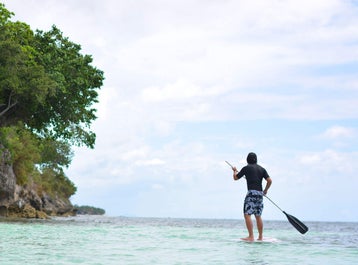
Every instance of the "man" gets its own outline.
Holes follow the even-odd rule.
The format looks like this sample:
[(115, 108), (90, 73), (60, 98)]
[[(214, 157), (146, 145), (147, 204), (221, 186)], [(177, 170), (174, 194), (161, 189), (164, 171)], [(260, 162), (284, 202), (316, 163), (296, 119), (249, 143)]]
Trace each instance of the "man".
[[(253, 223), (251, 219), (251, 215), (254, 214), (256, 219), (257, 227), (259, 235), (257, 240), (263, 240), (263, 222), (261, 216), (263, 209), (263, 195), (266, 195), (272, 183), (272, 181), (266, 170), (264, 168), (257, 164), (257, 158), (256, 154), (252, 152), (248, 154), (247, 159), (248, 164), (239, 171), (233, 166), (233, 176), (234, 180), (238, 180), (244, 176), (246, 177), (247, 187), (248, 191), (244, 203), (244, 216), (247, 229), (249, 234), (247, 238), (241, 238), (246, 241), (254, 241), (253, 227)], [(266, 181), (266, 185), (264, 191), (262, 188), (262, 181), (264, 178)]]

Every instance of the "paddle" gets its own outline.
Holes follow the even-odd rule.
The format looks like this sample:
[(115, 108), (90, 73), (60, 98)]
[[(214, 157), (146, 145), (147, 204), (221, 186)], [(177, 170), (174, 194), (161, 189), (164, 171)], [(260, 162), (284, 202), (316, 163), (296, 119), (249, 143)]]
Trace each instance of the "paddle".
[(228, 161), (224, 161), (233, 169), (234, 168)]
[(268, 197), (269, 196), (263, 195), (276, 206), (279, 210), (285, 214), (288, 220), (301, 234), (305, 234), (308, 230), (308, 227), (298, 219), (295, 217), (289, 214), (284, 211)]
[[(301, 234), (305, 234), (308, 230), (308, 227), (300, 221), (300, 220), (293, 216), (289, 214), (284, 211), (268, 197), (269, 196), (263, 195), (276, 206), (279, 210), (285, 214), (288, 220)], [(233, 169), (234, 168), (228, 161), (224, 161)]]

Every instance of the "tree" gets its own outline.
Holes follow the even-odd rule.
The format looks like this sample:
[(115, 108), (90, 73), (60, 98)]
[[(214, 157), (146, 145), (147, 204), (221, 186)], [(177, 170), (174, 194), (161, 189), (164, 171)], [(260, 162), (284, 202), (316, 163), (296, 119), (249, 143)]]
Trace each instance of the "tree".
[(95, 141), (95, 135), (90, 129), (91, 123), (96, 119), (94, 103), (98, 102), (98, 90), (102, 86), (104, 78), (102, 71), (91, 65), (92, 61), (91, 55), (81, 55), (81, 46), (72, 42), (55, 26), (48, 32), (31, 30), (30, 26), (22, 22), (14, 22), (10, 20), (14, 14), (6, 9), (4, 4), (0, 3), (0, 146), (4, 145), (12, 154), (12, 163), (17, 179), (17, 184), (24, 185), (35, 183), (37, 188), (41, 191), (67, 198), (76, 192), (76, 186), (65, 176), (63, 168), (69, 166), (73, 155), (71, 145), (85, 145), (93, 149)]
[[(46, 74), (43, 67), (35, 61), (36, 52), (31, 45), (34, 40), (34, 36), (29, 26), (20, 22), (15, 23), (2, 21), (0, 23), (0, 114), (1, 122), (0, 126), (12, 125), (20, 121), (25, 122), (31, 118), (32, 113), (36, 112), (38, 105), (43, 104), (48, 96), (55, 87), (55, 82), (50, 79)], [(7, 17), (6, 15), (0, 15), (1, 19)], [(0, 4), (0, 12), (2, 10)]]
[(104, 78), (102, 71), (92, 66), (92, 56), (80, 54), (81, 46), (72, 42), (68, 38), (64, 37), (61, 31), (55, 26), (48, 32), (39, 31), (33, 32), (27, 24), (20, 22), (13, 22), (9, 20), (13, 14), (6, 9), (3, 4), (0, 4), (0, 127), (16, 124), (20, 121), (40, 137), (64, 141), (74, 145), (84, 145), (93, 148), (95, 141), (95, 135), (90, 129), (91, 122), (96, 119), (95, 110), (92, 105), (98, 101), (98, 95), (97, 90), (102, 86)]

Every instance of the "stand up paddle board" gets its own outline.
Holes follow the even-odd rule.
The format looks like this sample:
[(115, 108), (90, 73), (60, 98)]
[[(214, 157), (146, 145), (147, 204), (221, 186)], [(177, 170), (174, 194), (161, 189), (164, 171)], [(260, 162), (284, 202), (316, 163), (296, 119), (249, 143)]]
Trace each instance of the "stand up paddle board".
[(264, 238), (262, 239), (264, 240), (259, 240), (249, 241), (241, 238), (236, 241), (242, 242), (251, 243), (275, 243), (280, 242), (280, 240), (275, 238), (270, 237), (266, 237)]

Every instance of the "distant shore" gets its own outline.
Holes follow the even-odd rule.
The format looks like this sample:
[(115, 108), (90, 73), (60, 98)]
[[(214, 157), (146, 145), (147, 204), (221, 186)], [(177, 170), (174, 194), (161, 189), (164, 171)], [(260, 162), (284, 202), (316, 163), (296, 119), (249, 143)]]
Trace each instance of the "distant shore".
[(76, 205), (74, 206), (76, 214), (81, 215), (103, 215), (105, 214), (105, 210), (101, 208), (90, 206), (86, 206), (88, 205), (80, 206)]

